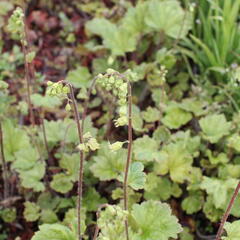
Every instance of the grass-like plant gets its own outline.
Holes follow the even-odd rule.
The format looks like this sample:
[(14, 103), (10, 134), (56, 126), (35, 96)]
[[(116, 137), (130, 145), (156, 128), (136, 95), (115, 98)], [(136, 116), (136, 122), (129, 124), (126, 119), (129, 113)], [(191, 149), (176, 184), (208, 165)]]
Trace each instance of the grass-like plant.
[(210, 74), (215, 77), (211, 80), (216, 83), (214, 79), (218, 81), (225, 82), (229, 80), (232, 64), (236, 64), (239, 60), (240, 46), (239, 40), (240, 32), (237, 21), (240, 5), (240, 0), (228, 0), (230, 1), (221, 0), (217, 1), (215, 0), (209, 1), (198, 1), (195, 11), (194, 25), (190, 39), (185, 39), (186, 46), (193, 51), (189, 55), (200, 68), (201, 73)]

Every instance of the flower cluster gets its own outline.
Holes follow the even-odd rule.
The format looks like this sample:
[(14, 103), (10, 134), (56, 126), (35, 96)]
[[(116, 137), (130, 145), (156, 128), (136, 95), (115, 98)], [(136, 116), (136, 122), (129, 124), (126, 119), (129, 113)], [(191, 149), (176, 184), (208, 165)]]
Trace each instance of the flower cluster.
[(55, 82), (48, 81), (47, 83), (48, 87), (46, 93), (46, 95), (53, 97), (57, 97), (61, 99), (67, 99), (67, 103), (65, 107), (66, 112), (71, 110), (71, 104), (70, 106), (71, 99), (69, 99), (67, 94), (70, 92), (69, 86), (63, 84), (62, 81), (54, 83)]
[(107, 70), (106, 74), (99, 74), (96, 81), (101, 87), (107, 91), (111, 91), (113, 95), (117, 98), (119, 106), (122, 106), (126, 104), (126, 100), (128, 91), (127, 87), (128, 88), (126, 80), (116, 71), (112, 69), (107, 69)]
[(69, 87), (65, 85), (64, 87), (64, 84), (62, 82), (58, 82), (54, 83), (55, 82), (48, 81), (47, 83), (48, 87), (46, 93), (47, 95), (52, 96), (56, 96), (60, 98), (66, 98), (68, 93), (70, 92)]
[(168, 72), (168, 71), (164, 65), (163, 64), (160, 68), (160, 70), (158, 72), (160, 76), (162, 83), (165, 83), (166, 81), (166, 76)]
[(15, 10), (11, 16), (9, 20), (7, 28), (12, 34), (19, 35), (21, 40), (25, 41), (24, 24), (24, 14), (22, 8), (19, 7), (15, 9)]
[(93, 137), (92, 136), (90, 132), (87, 132), (87, 133), (83, 135), (84, 141), (84, 143), (79, 144), (77, 147), (80, 151), (89, 152), (89, 150), (94, 151), (98, 149), (99, 149), (100, 146), (96, 139)]
[(112, 143), (108, 143), (108, 146), (111, 151), (111, 152), (115, 152), (121, 149), (124, 143), (128, 142), (129, 141), (121, 142), (117, 141), (117, 142), (110, 144)]
[[(126, 76), (112, 69), (107, 69), (106, 73), (104, 74), (105, 75), (101, 74), (98, 75), (96, 83), (101, 87), (107, 91), (112, 93), (115, 97), (117, 99), (117, 103), (120, 108), (119, 115), (120, 115), (118, 119), (116, 120), (115, 121), (115, 125), (116, 127), (123, 126), (127, 124), (127, 110), (121, 111), (121, 109), (126, 109), (128, 90), (128, 84), (126, 78)], [(130, 75), (134, 78), (133, 73), (128, 72), (128, 75)]]

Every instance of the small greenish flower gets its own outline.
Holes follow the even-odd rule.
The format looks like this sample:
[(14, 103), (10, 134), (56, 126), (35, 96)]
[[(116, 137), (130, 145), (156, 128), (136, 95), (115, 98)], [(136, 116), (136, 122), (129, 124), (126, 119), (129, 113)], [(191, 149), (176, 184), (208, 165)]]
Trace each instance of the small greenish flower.
[(127, 143), (125, 142), (127, 141), (123, 142), (118, 141), (112, 144), (109, 143), (109, 149), (113, 152), (115, 152), (121, 149), (124, 143)]
[(12, 34), (19, 35), (21, 40), (25, 41), (24, 26), (24, 14), (22, 8), (19, 7), (15, 9), (15, 10), (9, 19), (8, 23), (7, 28)]
[(64, 86), (62, 89), (62, 93), (65, 94), (71, 93), (70, 92), (70, 90), (68, 86)]
[(125, 105), (127, 100), (128, 86), (126, 79), (118, 72), (110, 68), (107, 70), (105, 75), (101, 74), (99, 74), (96, 83), (97, 81), (97, 84), (107, 91), (112, 93), (116, 98), (118, 105), (121, 106)]
[(90, 151), (89, 150), (88, 146), (84, 143), (82, 143), (77, 146), (77, 148), (81, 151), (86, 152)]
[(84, 141), (84, 143), (83, 144), (79, 144), (77, 148), (81, 151), (88, 152), (90, 151), (88, 150), (94, 151), (100, 148), (100, 146), (96, 139), (93, 137), (92, 136), (90, 132), (88, 132), (83, 135)]
[(116, 120), (114, 120), (115, 124), (116, 127), (128, 125), (127, 124), (128, 121), (126, 120), (128, 120), (126, 116), (122, 116), (120, 117)]
[(53, 82), (49, 81), (47, 81), (47, 85), (50, 86), (54, 85), (53, 84)]
[(56, 96), (60, 98), (67, 98), (67, 94), (70, 92), (69, 87), (70, 86), (64, 86), (62, 82), (61, 81), (59, 82), (54, 83), (50, 81), (47, 82), (48, 87), (46, 93), (47, 95), (52, 96)]
[(97, 75), (97, 78), (100, 79), (104, 77), (103, 74), (101, 74), (101, 73)]
[(92, 151), (94, 151), (98, 149), (99, 149), (100, 145), (99, 144), (95, 138), (92, 137), (88, 140), (87, 145)]

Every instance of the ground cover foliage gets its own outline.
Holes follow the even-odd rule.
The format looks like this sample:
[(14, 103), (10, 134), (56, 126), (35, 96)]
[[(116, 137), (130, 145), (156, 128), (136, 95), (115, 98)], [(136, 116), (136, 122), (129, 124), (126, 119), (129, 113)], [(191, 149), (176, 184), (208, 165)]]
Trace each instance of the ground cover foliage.
[[(240, 47), (239, 42), (240, 30), (238, 21), (240, 0), (209, 0), (193, 1), (189, 0), (103, 1), (20, 0), (10, 1), (1, 0), (0, 5), (0, 154), (1, 165), (0, 196), (0, 240), (35, 240), (73, 240), (80, 239), (107, 240), (167, 240), (173, 239), (186, 240), (201, 239), (236, 240), (240, 238), (240, 198), (236, 191), (240, 176), (240, 116), (239, 109), (240, 99), (239, 90), (240, 72), (239, 61)], [(230, 201), (231, 209), (225, 214)], [(224, 213), (226, 218), (220, 223)]]

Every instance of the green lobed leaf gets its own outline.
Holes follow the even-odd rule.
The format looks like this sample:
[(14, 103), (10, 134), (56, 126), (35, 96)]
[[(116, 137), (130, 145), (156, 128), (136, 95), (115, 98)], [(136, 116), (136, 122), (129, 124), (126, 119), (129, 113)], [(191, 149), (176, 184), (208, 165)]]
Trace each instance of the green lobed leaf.
[(129, 171), (128, 184), (135, 190), (143, 189), (146, 179), (146, 175), (143, 171), (144, 169), (144, 165), (142, 163), (138, 162), (135, 162), (131, 164)]
[(45, 163), (43, 162), (36, 162), (32, 168), (25, 170), (18, 169), (19, 176), (21, 181), (21, 185), (25, 188), (30, 189), (32, 189), (37, 192), (43, 191), (45, 188), (45, 187), (42, 181), (43, 178), (45, 173)]
[(183, 210), (185, 210), (187, 214), (192, 214), (198, 212), (202, 207), (204, 202), (204, 198), (201, 192), (197, 191), (199, 192), (191, 192), (190, 195), (183, 200), (181, 205)]
[(7, 161), (12, 161), (16, 158), (17, 154), (18, 151), (30, 146), (30, 140), (26, 133), (23, 129), (16, 127), (10, 120), (6, 120), (3, 124), (4, 145), (5, 156)]
[[(64, 225), (70, 227), (70, 228), (74, 234), (76, 239), (78, 230), (77, 232), (78, 221), (77, 218), (77, 213), (76, 208), (70, 208), (65, 214), (63, 222)], [(85, 234), (84, 233), (86, 229), (86, 212), (85, 208), (81, 208), (81, 234)]]
[(215, 178), (206, 177), (204, 176), (200, 187), (202, 188), (200, 189), (206, 190), (207, 193), (213, 197), (213, 202), (217, 209), (218, 208), (224, 208), (227, 201), (228, 193), (229, 190), (234, 189), (238, 182), (238, 180), (236, 179), (231, 179), (223, 180)]
[(52, 224), (58, 222), (58, 218), (56, 213), (52, 210), (48, 209), (43, 209), (41, 212), (41, 214), (40, 218), (42, 223), (47, 224)]
[(224, 226), (224, 230), (225, 229), (227, 233), (227, 237), (222, 237), (223, 240), (238, 240), (240, 237), (240, 220), (236, 221), (235, 221), (231, 223), (230, 222), (226, 222)]
[(220, 220), (224, 213), (224, 210), (218, 209), (216, 207), (214, 203), (214, 200), (212, 196), (208, 196), (207, 199), (204, 204), (203, 211), (207, 218), (212, 222), (218, 222)]
[(66, 81), (67, 81), (72, 84), (75, 88), (85, 88), (89, 86), (90, 82), (90, 80), (91, 76), (87, 67), (80, 66), (76, 69), (68, 72), (68, 73), (66, 77)]
[(148, 200), (162, 200), (166, 201), (167, 200), (172, 196), (178, 197), (182, 194), (182, 190), (180, 188), (176, 183), (172, 184), (171, 181), (166, 177), (158, 176), (154, 173), (152, 172), (148, 174), (147, 174), (145, 187), (144, 188), (144, 198)]
[(131, 7), (127, 9), (127, 12), (122, 20), (122, 23), (125, 29), (129, 29), (127, 30), (132, 33), (137, 35), (137, 34), (145, 32), (147, 30), (147, 26), (145, 22), (145, 17), (148, 4), (147, 2), (138, 2), (136, 6), (135, 7)]
[(83, 205), (86, 209), (88, 211), (97, 211), (98, 207), (102, 204), (108, 201), (106, 199), (101, 197), (99, 193), (93, 187), (91, 188), (90, 188), (84, 193), (83, 198)]
[(150, 200), (139, 204), (133, 204), (131, 214), (136, 224), (138, 230), (136, 239), (141, 240), (149, 240), (147, 239), (156, 240), (167, 240), (171, 238), (177, 239), (177, 234), (181, 232), (182, 228), (178, 221), (176, 217), (171, 214), (171, 209), (168, 204)]
[(158, 150), (158, 142), (146, 135), (142, 136), (144, 137), (138, 138), (133, 142), (133, 152), (136, 160), (146, 162), (153, 161), (155, 157), (155, 155)]
[(36, 93), (31, 95), (31, 100), (34, 105), (38, 107), (53, 108), (60, 106), (62, 103), (62, 102), (58, 97), (54, 96), (49, 96), (47, 95), (43, 96), (40, 94)]
[(230, 161), (229, 160), (229, 159), (226, 153), (219, 153), (218, 155), (214, 156), (212, 152), (210, 150), (206, 150), (208, 151), (206, 152), (208, 157), (211, 164), (225, 164)]
[(148, 8), (145, 14), (145, 22), (148, 26), (149, 28), (154, 30), (155, 31), (162, 31), (167, 35), (171, 37), (176, 39), (179, 38), (184, 38), (188, 32), (191, 28), (191, 20), (192, 18), (190, 13), (183, 10), (180, 5), (180, 2), (176, 0), (165, 0), (161, 1), (155, 0), (151, 0), (148, 5)]
[(203, 136), (204, 138), (212, 143), (216, 143), (217, 142), (224, 136), (229, 134), (231, 126), (231, 123), (226, 121), (226, 119), (224, 115), (222, 114), (215, 114), (211, 115), (207, 115), (206, 117), (200, 119), (199, 123), (201, 128), (203, 132)]
[(31, 169), (32, 168), (33, 168), (39, 158), (36, 149), (35, 149), (30, 145), (23, 148), (17, 152), (16, 156), (16, 160), (13, 162), (12, 167), (14, 169), (22, 171)]
[(76, 240), (76, 237), (74, 233), (67, 227), (60, 224), (44, 224), (39, 227), (39, 231), (37, 231), (34, 235), (31, 240), (44, 240), (48, 239), (55, 240)]
[(164, 175), (168, 173), (169, 171), (171, 179), (175, 182), (180, 183), (181, 183), (188, 178), (190, 172), (191, 172), (192, 168), (192, 164), (193, 160), (192, 157), (187, 150), (181, 143), (173, 143), (166, 145), (163, 149), (163, 151), (159, 152), (156, 156), (156, 162), (154, 166), (154, 171), (158, 174)]
[(63, 173), (58, 173), (53, 176), (53, 179), (50, 184), (51, 188), (58, 192), (63, 193), (63, 194), (68, 192), (73, 188), (73, 184), (70, 177)]
[(238, 134), (234, 134), (228, 138), (228, 145), (229, 147), (234, 149), (235, 151), (240, 152), (240, 136)]
[(24, 204), (24, 218), (29, 222), (33, 222), (38, 220), (40, 216), (40, 208), (36, 203), (27, 201)]
[(190, 233), (189, 234), (189, 229), (185, 227), (184, 227), (182, 232), (180, 234), (180, 240), (194, 240), (194, 236)]
[[(135, 190), (143, 189), (145, 184), (146, 179), (146, 175), (143, 171), (144, 169), (144, 165), (140, 162), (135, 162), (130, 165), (128, 179), (128, 185), (134, 189)], [(123, 182), (124, 178), (124, 173), (122, 173), (122, 175), (117, 179), (122, 182)]]
[(127, 154), (126, 149), (121, 149), (116, 152), (111, 152), (113, 153), (109, 154), (109, 150), (108, 143), (105, 142), (101, 144), (100, 148), (97, 152), (97, 155), (93, 157), (93, 161), (94, 161), (90, 169), (94, 175), (96, 177), (103, 181), (115, 179), (119, 176), (119, 174), (123, 172), (124, 166), (127, 158)]
[(179, 107), (186, 111), (193, 113), (195, 116), (199, 116), (203, 115), (205, 111), (204, 110), (203, 108), (207, 106), (207, 102), (203, 102), (199, 100), (197, 100), (193, 98), (186, 98), (181, 102), (183, 103), (179, 104)]
[(168, 128), (173, 129), (177, 129), (183, 125), (184, 125), (190, 121), (192, 117), (192, 114), (181, 109), (182, 108), (176, 107), (169, 107), (166, 112), (166, 114), (163, 118), (162, 120), (163, 124), (167, 126)]
[(143, 132), (146, 130), (143, 127), (143, 121), (140, 110), (136, 105), (133, 105), (132, 108), (132, 123), (133, 129), (137, 132)]
[(164, 142), (166, 143), (169, 139), (171, 135), (170, 131), (164, 126), (160, 126), (154, 131), (153, 136), (153, 138), (159, 142), (162, 143), (160, 142)]
[(77, 181), (79, 170), (80, 165), (79, 162), (79, 153), (69, 154), (64, 153), (61, 158), (60, 162), (60, 166), (61, 168), (66, 170), (66, 175), (73, 181)]
[(17, 212), (16, 208), (10, 207), (12, 208), (8, 208), (2, 209), (0, 211), (0, 216), (4, 222), (9, 223), (11, 223), (15, 221), (17, 217)]
[(127, 52), (131, 52), (135, 50), (137, 42), (136, 39), (135, 35), (127, 29), (123, 27), (118, 27), (112, 23), (108, 20), (103, 18), (96, 18), (92, 20), (88, 22), (87, 21), (86, 28), (87, 30), (97, 35), (100, 35), (103, 39), (103, 44), (104, 44), (106, 48), (110, 49), (112, 53), (112, 55), (118, 56), (122, 56)]
[[(74, 120), (70, 119), (66, 119), (64, 120), (50, 121), (44, 120), (45, 127), (46, 131), (46, 134), (48, 142), (52, 144), (56, 144), (58, 142), (65, 141), (65, 143), (73, 143), (75, 144), (79, 142), (78, 134), (76, 130), (76, 123)], [(90, 132), (93, 137), (96, 136), (97, 129), (93, 127), (91, 117), (89, 116), (85, 118), (84, 129), (84, 133), (89, 132)]]
[(155, 122), (160, 120), (160, 113), (158, 109), (157, 108), (149, 107), (145, 110), (147, 111), (142, 112), (143, 119), (147, 122)]

